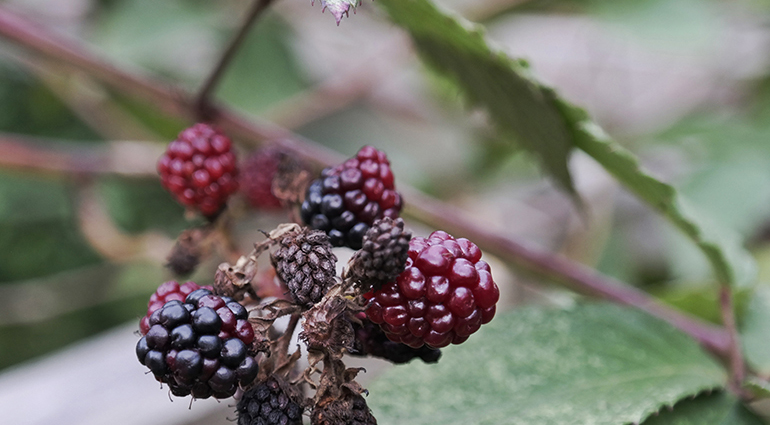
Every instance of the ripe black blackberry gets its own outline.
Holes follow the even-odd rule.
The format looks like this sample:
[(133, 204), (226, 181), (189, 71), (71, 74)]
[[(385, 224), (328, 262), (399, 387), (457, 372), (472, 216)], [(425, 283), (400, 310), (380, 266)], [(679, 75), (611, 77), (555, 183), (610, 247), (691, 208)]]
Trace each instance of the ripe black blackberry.
[(302, 411), (301, 400), (298, 394), (290, 389), (282, 379), (272, 376), (245, 392), (237, 404), (238, 425), (302, 425)]
[(228, 197), (238, 189), (236, 156), (231, 149), (231, 140), (213, 127), (204, 123), (199, 123), (182, 131), (176, 140), (170, 143), (166, 151), (158, 161), (157, 166), (163, 187), (170, 191), (181, 204), (199, 210), (205, 217), (214, 218), (227, 202)]
[(303, 222), (312, 228), (322, 230), (328, 234), (333, 246), (347, 246), (357, 250), (361, 248), (364, 235), (376, 219), (386, 217), (395, 219), (399, 216), (402, 206), (401, 195), (394, 189), (394, 178), (386, 154), (370, 146), (363, 146), (356, 156), (335, 167), (326, 168), (319, 179), (313, 181), (308, 188), (301, 209)]
[(276, 271), (277, 276), (286, 284), (295, 302), (306, 307), (310, 307), (321, 300), (325, 293), (335, 282), (337, 259), (333, 252), (328, 236), (322, 231), (304, 228), (300, 231), (289, 233), (283, 236), (279, 242), (280, 246), (271, 256), (271, 261)]
[(427, 238), (411, 238), (405, 271), (399, 275), (396, 281), (385, 284), (379, 290), (369, 294), (372, 298), (365, 313), (371, 321), (380, 325), (389, 339), (417, 348), (425, 344), (435, 348), (461, 343), (494, 317), (499, 296), (499, 290), (492, 277), (489, 265), (481, 259), (482, 253), (476, 245), (464, 238), (455, 238), (443, 231), (435, 231)]
[(227, 398), (233, 395), (240, 385), (248, 385), (256, 378), (258, 368), (251, 349), (255, 336), (245, 308), (230, 298), (216, 296), (206, 289), (198, 289), (188, 294), (184, 303), (178, 300), (169, 301), (151, 314), (149, 321), (150, 329), (137, 343), (136, 352), (139, 362), (148, 367), (158, 381), (168, 384), (173, 395), (182, 396), (192, 394), (194, 398)]
[(343, 393), (339, 399), (334, 399), (324, 403), (320, 403), (315, 406), (311, 415), (311, 425), (376, 425), (377, 421), (369, 409), (365, 399), (360, 394), (356, 394), (347, 389), (343, 389)]
[(408, 254), (411, 232), (404, 230), (404, 221), (400, 218), (394, 220), (386, 217), (376, 220), (364, 236), (362, 248), (356, 252), (350, 262), (350, 274), (360, 280), (368, 289), (377, 290), (386, 283), (394, 281), (404, 270)]
[(355, 334), (355, 340), (353, 346), (354, 350), (350, 354), (354, 356), (364, 357), (369, 356), (381, 358), (392, 362), (396, 364), (402, 364), (410, 362), (413, 358), (419, 358), (426, 363), (436, 363), (441, 356), (441, 351), (425, 345), (418, 348), (413, 348), (401, 343), (389, 340), (384, 332), (379, 325), (373, 323), (363, 315), (359, 317), (361, 324), (353, 323), (353, 327)]

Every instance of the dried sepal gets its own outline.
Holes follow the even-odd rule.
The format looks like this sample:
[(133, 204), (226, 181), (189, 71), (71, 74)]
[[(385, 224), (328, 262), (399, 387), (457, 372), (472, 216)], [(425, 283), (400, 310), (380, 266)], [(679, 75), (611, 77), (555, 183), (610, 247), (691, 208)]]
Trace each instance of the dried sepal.
[(198, 264), (210, 254), (211, 250), (211, 242), (212, 226), (208, 226), (194, 228), (185, 230), (180, 234), (167, 258), (166, 266), (177, 276), (186, 276), (190, 274), (197, 268)]

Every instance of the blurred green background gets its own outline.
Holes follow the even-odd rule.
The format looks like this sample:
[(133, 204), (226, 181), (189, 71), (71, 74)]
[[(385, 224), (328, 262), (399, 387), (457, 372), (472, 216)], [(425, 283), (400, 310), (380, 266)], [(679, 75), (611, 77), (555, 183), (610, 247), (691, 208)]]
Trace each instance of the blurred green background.
[[(533, 159), (492, 136), (484, 115), (465, 108), (454, 89), (416, 62), (402, 36), (369, 1), (337, 27), (331, 17), (305, 2), (283, 0), (252, 31), (215, 95), (240, 112), (274, 121), (348, 156), (367, 143), (388, 151), (399, 182), (408, 183), (466, 209), (498, 229), (590, 265), (706, 319), (720, 321), (708, 266), (694, 247), (663, 220), (626, 193), (589, 158), (575, 154), (571, 163), (577, 189), (586, 202), (585, 214), (577, 213), (571, 200), (540, 173)], [(601, 125), (637, 155), (654, 174), (675, 185), (714, 220), (740, 232), (759, 259), (764, 284), (770, 272), (770, 44), (770, 3), (762, 1), (620, 0), (454, 0), (440, 3), (488, 26), (490, 38), (511, 55), (528, 59), (535, 74), (576, 104), (585, 105)], [(189, 224), (180, 208), (153, 178), (66, 175), (0, 168), (0, 347), (0, 370), (143, 316), (149, 294), (171, 275), (163, 268), (164, 251)], [(80, 39), (118, 66), (147, 71), (194, 91), (201, 84), (243, 15), (248, 2), (187, 0), (7, 0), (3, 5), (62, 34)], [(163, 146), (188, 124), (88, 78), (0, 39), (0, 131), (9, 137), (35, 136), (58, 149), (103, 145), (108, 141), (140, 140)], [(550, 287), (531, 287), (533, 277), (512, 275), (507, 278), (507, 305), (542, 301), (541, 293), (562, 293)], [(211, 279), (216, 258), (194, 277), (202, 284)]]

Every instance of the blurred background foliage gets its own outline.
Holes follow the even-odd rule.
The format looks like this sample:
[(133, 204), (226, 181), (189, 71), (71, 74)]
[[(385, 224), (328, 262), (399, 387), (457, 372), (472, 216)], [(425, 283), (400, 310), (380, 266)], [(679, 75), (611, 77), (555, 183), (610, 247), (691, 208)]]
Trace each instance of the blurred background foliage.
[[(714, 284), (702, 255), (671, 226), (625, 192), (585, 155), (573, 155), (570, 166), (587, 209), (580, 214), (566, 195), (541, 174), (532, 158), (491, 136), (485, 116), (465, 109), (455, 90), (407, 55), (403, 38), (368, 1), (338, 28), (331, 17), (305, 2), (283, 0), (252, 32), (216, 93), (219, 100), (241, 112), (274, 121), (344, 154), (352, 154), (365, 143), (387, 150), (399, 179), (466, 209), (502, 231), (581, 261), (610, 275), (651, 292), (670, 303), (712, 321), (719, 322)], [(440, 3), (488, 26), (490, 38), (511, 55), (529, 60), (535, 75), (557, 88), (569, 100), (585, 107), (617, 139), (637, 154), (654, 174), (671, 183), (714, 220), (741, 233), (759, 260), (764, 285), (770, 278), (770, 31), (770, 2), (755, 0), (729, 1), (663, 0), (448, 0)], [(163, 267), (165, 251), (179, 232), (190, 225), (182, 210), (153, 178), (66, 176), (0, 168), (0, 347), (0, 370), (143, 315), (148, 295), (170, 275)], [(188, 0), (6, 0), (4, 4), (58, 32), (84, 39), (108, 59), (129, 69), (150, 72), (194, 90), (206, 76), (243, 15), (247, 2)], [(113, 140), (150, 140), (162, 146), (188, 124), (161, 114), (153, 105), (143, 104), (0, 40), (0, 133), (40, 137), (58, 148), (73, 143), (101, 144)], [(563, 293), (551, 287), (531, 286), (532, 276), (516, 276), (508, 285), (528, 289), (509, 291), (508, 304), (543, 302), (542, 294)], [(211, 278), (216, 259), (193, 277), (202, 284)], [(127, 241), (143, 246), (122, 256), (114, 245)]]

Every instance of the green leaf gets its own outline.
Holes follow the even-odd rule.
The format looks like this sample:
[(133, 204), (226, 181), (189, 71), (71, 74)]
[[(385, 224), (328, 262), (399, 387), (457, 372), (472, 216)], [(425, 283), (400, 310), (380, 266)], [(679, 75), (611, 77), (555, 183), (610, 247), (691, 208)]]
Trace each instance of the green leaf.
[(762, 285), (757, 287), (744, 315), (741, 333), (741, 339), (743, 343), (746, 359), (750, 366), (761, 374), (766, 374), (770, 373), (770, 287)]
[(439, 73), (455, 83), (472, 104), (483, 108), (488, 112), (500, 136), (509, 140), (514, 140), (523, 148), (536, 155), (547, 172), (568, 191), (574, 192), (572, 179), (567, 167), (568, 157), (573, 144), (564, 119), (557, 106), (554, 91), (539, 84), (530, 75), (525, 62), (512, 60), (503, 53), (489, 46), (481, 28), (456, 17), (447, 15), (428, 0), (389, 0), (376, 2), (387, 11), (393, 21), (409, 32), (417, 49), (425, 61)]
[(740, 403), (737, 399), (729, 394), (720, 392), (715, 394), (704, 395), (691, 399), (685, 400), (675, 405), (672, 410), (664, 411), (659, 414), (648, 419), (642, 425), (762, 425), (764, 422)]
[(738, 235), (723, 229), (701, 216), (682, 198), (674, 187), (655, 178), (642, 169), (636, 157), (629, 151), (608, 137), (601, 128), (589, 119), (585, 111), (562, 101), (561, 104), (576, 146), (595, 159), (630, 191), (661, 213), (674, 225), (696, 244), (709, 261), (719, 283), (737, 286), (746, 286), (754, 283), (756, 276), (756, 265), (752, 257), (742, 246)]
[(458, 86), (469, 101), (487, 110), (500, 135), (515, 139), (524, 148), (538, 156), (544, 168), (565, 188), (574, 191), (567, 165), (569, 153), (574, 146), (589, 154), (631, 191), (660, 212), (694, 242), (709, 260), (719, 283), (740, 286), (753, 283), (756, 275), (756, 267), (751, 257), (742, 247), (736, 234), (720, 231), (716, 226), (698, 215), (679, 195), (673, 187), (656, 179), (642, 170), (635, 156), (614, 141), (608, 138), (601, 128), (589, 119), (584, 111), (565, 102), (557, 96), (553, 90), (540, 84), (532, 77), (523, 61), (514, 61), (501, 52), (490, 47), (480, 28), (441, 11), (428, 0), (390, 0), (377, 3), (387, 11), (393, 21), (409, 32), (417, 49), (427, 63)]
[(343, 16), (348, 16), (351, 8), (354, 9), (359, 4), (361, 0), (321, 0), (322, 11), (329, 10), (335, 18), (338, 26)]
[(640, 312), (605, 304), (589, 304), (566, 310), (522, 309), (500, 316), (484, 327), (465, 344), (447, 348), (437, 366), (415, 363), (391, 369), (370, 387), (369, 403), (380, 424), (427, 424), (596, 425), (614, 425), (640, 422), (663, 407), (672, 405), (683, 398), (721, 386), (726, 378), (723, 370), (688, 337), (667, 324)]
[(743, 389), (748, 391), (751, 395), (757, 399), (765, 399), (770, 398), (770, 383), (765, 380), (761, 379), (757, 377), (750, 377), (743, 383)]

